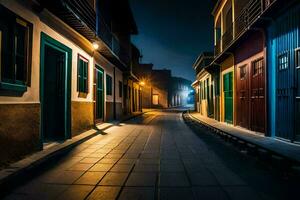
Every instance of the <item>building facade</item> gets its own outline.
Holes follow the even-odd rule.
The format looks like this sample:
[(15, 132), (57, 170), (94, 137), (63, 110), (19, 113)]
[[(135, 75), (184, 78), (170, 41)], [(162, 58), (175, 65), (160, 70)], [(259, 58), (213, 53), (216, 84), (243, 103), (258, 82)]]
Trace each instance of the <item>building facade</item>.
[(214, 109), (219, 107), (214, 105), (219, 105), (218, 101), (220, 97), (219, 97), (217, 89), (220, 88), (216, 86), (219, 84), (219, 78), (218, 74), (208, 70), (209, 66), (213, 60), (214, 54), (210, 52), (203, 52), (197, 59), (193, 66), (196, 73), (196, 81), (192, 85), (195, 91), (195, 110), (205, 117), (216, 118), (217, 120), (220, 114), (217, 109)]
[[(197, 80), (193, 85), (197, 91), (197, 111), (210, 118), (211, 109), (209, 109), (209, 95), (203, 94), (203, 90), (210, 84), (211, 75), (206, 71), (213, 71), (219, 73), (220, 102), (214, 102), (214, 110), (219, 107), (219, 117), (220, 121), (249, 130), (261, 135), (270, 136), (293, 142), (299, 142), (299, 134), (298, 119), (299, 114), (298, 91), (300, 86), (298, 81), (299, 55), (299, 1), (293, 1), (286, 2), (282, 0), (253, 0), (249, 1), (223, 0), (218, 0), (213, 11), (214, 21), (215, 50), (212, 62), (205, 67), (206, 70), (201, 71), (201, 67), (194, 66), (197, 76)], [(204, 105), (204, 113), (201, 105)]]
[[(124, 83), (124, 73), (129, 70), (130, 56), (130, 45), (127, 50), (122, 47), (131, 44), (129, 35), (137, 33), (135, 23), (128, 2), (124, 1), (121, 7), (113, 1), (90, 1), (86, 0), (72, 1), (25, 1), (3, 0), (0, 5), (0, 62), (1, 75), (0, 80), (0, 145), (7, 151), (0, 153), (0, 157), (2, 162), (12, 159), (18, 159), (24, 155), (43, 148), (46, 143), (54, 141), (61, 141), (75, 136), (93, 127), (96, 123), (113, 119), (120, 118), (123, 112), (123, 96), (117, 94), (118, 83)], [(124, 18), (118, 17), (121, 12)], [(103, 9), (107, 12), (99, 12)]]
[(186, 79), (178, 77), (172, 77), (171, 80), (171, 86), (170, 93), (171, 99), (170, 103), (171, 107), (178, 107), (185, 106), (189, 105), (194, 104), (194, 90), (191, 86), (192, 82)]

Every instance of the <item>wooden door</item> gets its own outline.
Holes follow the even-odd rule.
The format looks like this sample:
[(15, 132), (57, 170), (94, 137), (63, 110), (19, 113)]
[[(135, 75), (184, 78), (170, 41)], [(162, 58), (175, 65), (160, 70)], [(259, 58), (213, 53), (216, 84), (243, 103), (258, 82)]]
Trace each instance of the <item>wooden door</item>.
[(224, 99), (224, 121), (228, 123), (233, 123), (233, 72), (229, 72), (223, 76), (223, 81)]
[(65, 102), (65, 68), (66, 68), (65, 64), (66, 62), (64, 53), (50, 46), (46, 46), (45, 49), (44, 72), (45, 72), (44, 83), (44, 92), (43, 111), (44, 115), (43, 120), (44, 128), (44, 132), (43, 136), (45, 141), (60, 140), (65, 139)]
[(264, 57), (259, 59), (252, 62), (251, 84), (251, 130), (263, 133), (265, 132), (265, 72)]
[(103, 121), (104, 113), (104, 86), (103, 88), (104, 82), (103, 75), (103, 71), (96, 69), (96, 119), (102, 119)]
[(237, 80), (237, 84), (236, 82), (237, 88), (236, 96), (237, 98), (237, 120), (236, 122), (238, 126), (243, 127), (249, 129), (249, 103), (249, 66), (247, 65), (242, 65), (244, 66), (239, 66), (237, 69), (237, 76), (236, 74)]

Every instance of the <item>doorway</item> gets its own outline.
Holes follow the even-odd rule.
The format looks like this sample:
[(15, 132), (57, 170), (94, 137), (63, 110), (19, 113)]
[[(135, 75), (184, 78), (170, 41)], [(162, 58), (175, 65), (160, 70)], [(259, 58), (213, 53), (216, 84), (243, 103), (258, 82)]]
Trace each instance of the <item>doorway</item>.
[(237, 67), (237, 75), (236, 73), (237, 81), (236, 87), (237, 89), (237, 120), (236, 122), (238, 126), (249, 129), (249, 81), (249, 72), (248, 74), (249, 69), (247, 64)]
[(55, 40), (43, 33), (42, 32), (41, 39), (41, 129), (42, 141), (47, 142), (64, 140), (70, 137), (70, 102), (71, 68), (72, 50)]
[(96, 83), (96, 95), (95, 93), (96, 101), (96, 107), (95, 105), (96, 113), (96, 120), (103, 121), (104, 119), (104, 77), (104, 72), (100, 67), (96, 65), (95, 69)]
[(224, 121), (228, 123), (233, 124), (233, 72), (229, 72), (229, 73), (223, 75), (223, 81), (224, 99)]
[(264, 58), (259, 59), (252, 62), (251, 85), (251, 130), (263, 133), (265, 132), (265, 79), (265, 72)]

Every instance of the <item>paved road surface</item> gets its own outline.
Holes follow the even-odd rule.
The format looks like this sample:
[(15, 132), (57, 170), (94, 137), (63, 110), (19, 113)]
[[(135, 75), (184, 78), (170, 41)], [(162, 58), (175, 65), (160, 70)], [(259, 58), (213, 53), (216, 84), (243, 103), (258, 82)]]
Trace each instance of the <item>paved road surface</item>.
[(9, 194), (5, 199), (37, 199), (41, 200), (54, 199), (70, 200), (75, 199), (97, 199), (101, 200), (120, 199), (134, 200), (139, 199), (168, 199), (172, 200), (179, 199), (187, 200), (192, 199), (208, 200), (237, 199), (247, 200), (266, 199), (295, 199), (292, 194), (300, 189), (298, 181), (288, 178), (283, 178), (275, 173), (269, 171), (267, 167), (257, 163), (255, 159), (241, 153), (236, 149), (217, 138), (203, 131), (196, 134), (184, 123), (180, 113), (172, 112), (156, 112), (147, 113), (143, 116), (120, 125), (107, 129), (104, 135), (99, 135), (80, 145), (45, 168), (40, 170), (30, 181), (24, 183)]

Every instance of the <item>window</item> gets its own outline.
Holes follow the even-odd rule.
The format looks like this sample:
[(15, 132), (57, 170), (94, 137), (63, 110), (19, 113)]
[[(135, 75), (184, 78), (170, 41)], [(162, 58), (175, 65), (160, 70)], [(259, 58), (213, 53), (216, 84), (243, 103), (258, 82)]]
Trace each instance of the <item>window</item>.
[(155, 94), (153, 94), (152, 99), (153, 105), (159, 105), (159, 95)]
[(300, 49), (297, 49), (295, 53), (296, 57), (295, 60), (296, 58), (296, 68), (299, 69), (300, 67)]
[(264, 59), (262, 58), (260, 59), (259, 59), (255, 61), (252, 63), (253, 67), (253, 76), (255, 76), (263, 73), (264, 61)]
[(29, 86), (30, 84), (31, 53), (32, 29), (32, 24), (24, 20), (16, 15), (12, 12), (0, 5), (0, 83), (1, 81), (0, 87), (8, 84), (17, 86)]
[(112, 77), (111, 76), (107, 74), (106, 77), (106, 94), (108, 95), (112, 95)]
[(123, 85), (121, 81), (119, 81), (119, 97), (121, 98), (123, 95), (123, 89), (122, 91)]
[(278, 56), (278, 69), (279, 71), (283, 70), (288, 69), (289, 65), (288, 53), (284, 53)]
[(78, 87), (77, 88), (78, 92), (83, 93), (88, 93), (88, 60), (83, 57), (80, 55), (78, 55), (78, 70), (77, 75), (78, 73), (78, 80), (77, 78), (78, 83)]
[(247, 69), (247, 65), (244, 65), (240, 67), (240, 80), (242, 80), (246, 79)]

